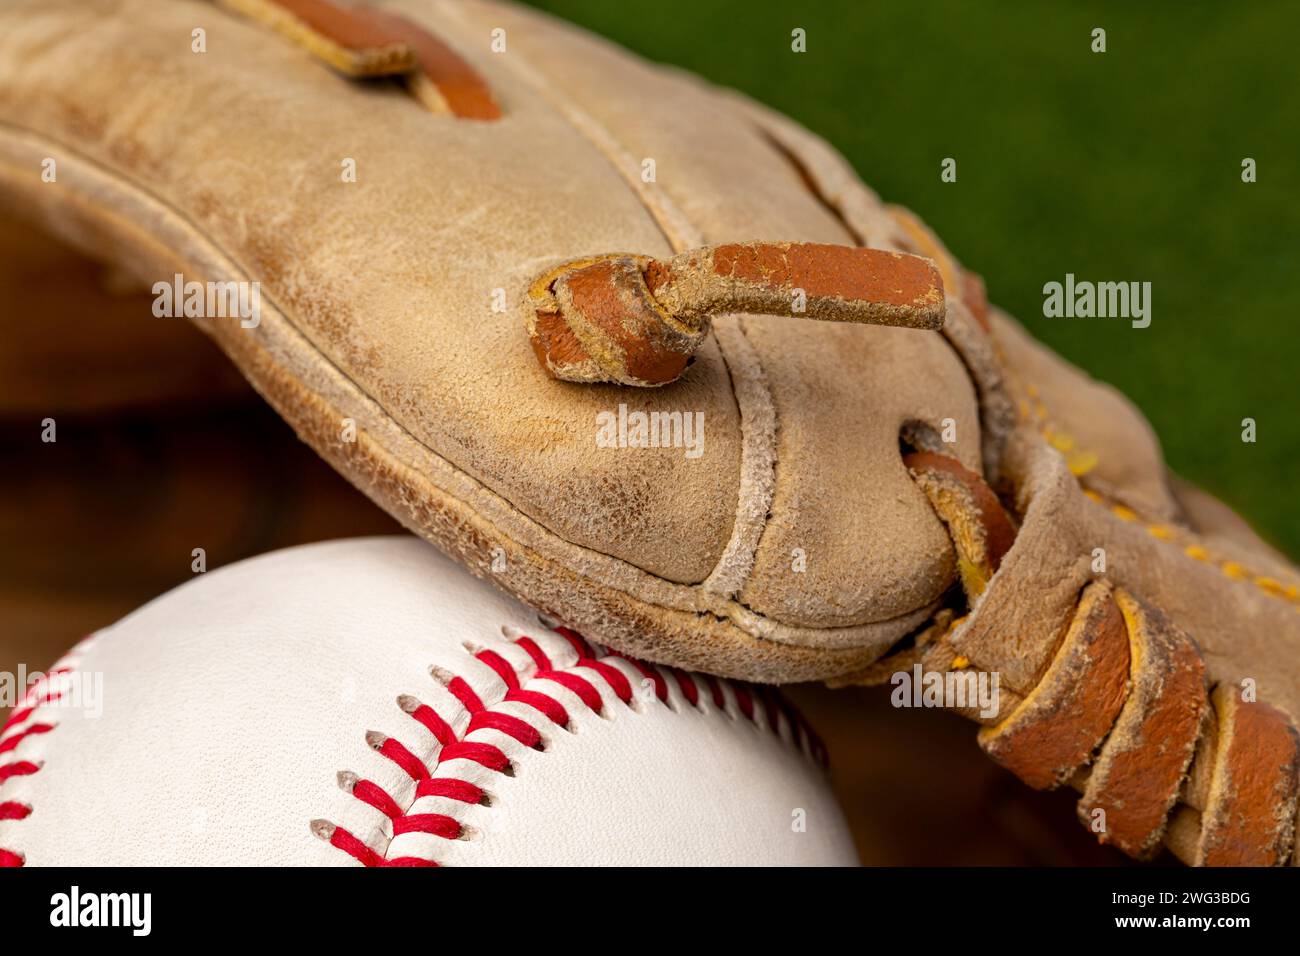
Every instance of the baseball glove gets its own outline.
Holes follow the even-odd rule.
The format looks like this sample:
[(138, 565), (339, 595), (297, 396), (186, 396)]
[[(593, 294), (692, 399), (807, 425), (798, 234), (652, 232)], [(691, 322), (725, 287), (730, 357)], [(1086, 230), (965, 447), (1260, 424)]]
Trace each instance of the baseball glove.
[(1143, 857), (1165, 842), (1185, 861), (1212, 864), (1294, 864), (1299, 704), (1300, 575), (1224, 507), (1169, 475), (1149, 426), (1125, 399), (1061, 361), (985, 300), (982, 285), (913, 214), (881, 202), (826, 143), (753, 102), (645, 63), (556, 21), (510, 5), (410, 0), (368, 7), (324, 0), (76, 0), (12, 0), (0, 10), (0, 201), (152, 291), (159, 313), (188, 316), (209, 333), (306, 442), (405, 525), (536, 607), (627, 653), (757, 681), (882, 682), (899, 673), (937, 676), (944, 687), (996, 676), (994, 706), (939, 701), (980, 721), (983, 749), (1034, 787), (1077, 786), (1080, 818), (1104, 841)]

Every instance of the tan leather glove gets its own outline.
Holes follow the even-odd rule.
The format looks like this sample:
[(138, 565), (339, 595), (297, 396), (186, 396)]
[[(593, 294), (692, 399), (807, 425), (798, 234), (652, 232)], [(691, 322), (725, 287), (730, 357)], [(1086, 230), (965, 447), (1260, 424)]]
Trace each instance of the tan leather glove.
[(242, 282), (257, 316), (219, 314), (220, 288), (193, 315), (312, 447), (405, 524), (535, 606), (628, 653), (758, 681), (881, 680), (919, 664), (942, 675), (998, 675), (998, 706), (978, 716), (984, 748), (1034, 786), (1078, 785), (1081, 817), (1102, 839), (1142, 856), (1165, 838), (1184, 859), (1213, 864), (1293, 861), (1300, 681), (1300, 575), (1220, 505), (1170, 479), (1148, 425), (1123, 398), (1062, 362), (984, 300), (981, 286), (909, 212), (882, 204), (824, 142), (750, 101), (650, 65), (550, 19), (509, 5), (405, 0), (374, 9), (315, 1), (11, 0), (0, 9), (0, 202), (152, 287), (180, 282)]

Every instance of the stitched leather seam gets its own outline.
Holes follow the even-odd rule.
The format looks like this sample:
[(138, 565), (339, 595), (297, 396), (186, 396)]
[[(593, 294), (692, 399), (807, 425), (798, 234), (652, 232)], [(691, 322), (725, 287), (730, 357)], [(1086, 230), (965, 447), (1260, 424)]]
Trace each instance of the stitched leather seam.
[(1293, 604), (1300, 612), (1300, 584), (1285, 583), (1269, 576), (1256, 573), (1238, 562), (1216, 555), (1202, 544), (1196, 535), (1165, 523), (1148, 521), (1131, 508), (1106, 499), (1100, 493), (1082, 486), (1084, 476), (1099, 464), (1098, 454), (1080, 446), (1070, 434), (1052, 424), (1050, 413), (1034, 385), (1023, 383), (1028, 400), (1020, 402), (1022, 420), (1033, 422), (1049, 445), (1062, 453), (1070, 470), (1080, 482), (1081, 489), (1086, 497), (1108, 509), (1115, 516), (1128, 523), (1141, 523), (1150, 536), (1182, 550), (1184, 554), (1191, 559), (1216, 566), (1229, 580), (1251, 584), (1268, 596)]
[(1083, 493), (1089, 499), (1110, 511), (1117, 518), (1128, 523), (1141, 524), (1148, 535), (1171, 546), (1180, 548), (1186, 557), (1217, 567), (1229, 580), (1249, 584), (1270, 597), (1294, 605), (1300, 612), (1300, 585), (1283, 582), (1269, 576), (1258, 574), (1240, 563), (1217, 555), (1203, 545), (1195, 535), (1168, 524), (1147, 521), (1128, 507), (1109, 501), (1095, 491), (1084, 489)]
[[(436, 859), (391, 856), (392, 840), (405, 833), (418, 832), (449, 840), (473, 838), (455, 814), (411, 812), (416, 802), (426, 796), (452, 800), (468, 806), (487, 802), (483, 788), (472, 781), (438, 775), (439, 765), (452, 760), (470, 760), (492, 773), (511, 773), (513, 762), (499, 746), (470, 738), (480, 729), (501, 732), (528, 748), (541, 749), (543, 727), (567, 727), (572, 707), (543, 688), (548, 683), (557, 684), (576, 695), (582, 707), (598, 714), (607, 706), (597, 684), (613, 692), (616, 700), (631, 708), (636, 694), (630, 678), (614, 661), (625, 662), (653, 687), (653, 696), (659, 704), (669, 705), (671, 679), (686, 706), (702, 710), (707, 699), (714, 709), (767, 731), (825, 767), (826, 749), (795, 707), (773, 688), (746, 684), (646, 663), (607, 648), (593, 646), (570, 628), (552, 627), (577, 654), (574, 663), (556, 666), (540, 644), (525, 634), (506, 634), (508, 641), (524, 651), (529, 664), (520, 666), (490, 647), (466, 652), (493, 670), (501, 680), (493, 700), (482, 700), (464, 675), (441, 674), (445, 688), (461, 703), (458, 713), (443, 713), (409, 696), (399, 698), (399, 709), (422, 725), (436, 740), (435, 752), (423, 759), (392, 738), (372, 731), (365, 736), (370, 747), (400, 767), (411, 779), (410, 797), (404, 803), (377, 784), (348, 771), (339, 774), (340, 783), (352, 797), (388, 816), (392, 833), (382, 851), (328, 820), (312, 820), (312, 833), (367, 866), (438, 866)], [(527, 720), (501, 707), (505, 704), (525, 705), (532, 710)], [(454, 729), (468, 715), (470, 720), (459, 733)]]
[[(23, 698), (0, 729), (0, 789), (10, 780), (32, 775), (44, 768), (44, 761), (37, 762), (20, 758), (16, 752), (26, 740), (38, 739), (58, 728), (56, 722), (36, 719), (45, 705), (58, 703), (64, 696), (63, 690), (49, 686), (53, 680), (75, 672), (83, 652), (95, 639), (90, 636), (77, 643), (47, 671), (44, 677), (26, 690)], [(0, 792), (0, 821), (16, 821), (28, 819), (34, 808), (20, 801), (4, 799)], [(19, 850), (0, 847), (0, 868), (24, 866), (26, 856)]]
[[(738, 336), (746, 342), (745, 354), (731, 354), (716, 327), (709, 332), (726, 363), (733, 398), (741, 418), (741, 472), (731, 534), (701, 590), (726, 597), (741, 592), (753, 568), (775, 495), (777, 455), (776, 436), (781, 429), (777, 406), (756, 350), (745, 333), (743, 320), (738, 317), (733, 325)], [(653, 191), (640, 179), (638, 165), (610, 130), (560, 92), (521, 57), (512, 57), (508, 65), (554, 106), (557, 113), (609, 163), (653, 219), (674, 253), (707, 244), (703, 233), (663, 191)], [(736, 377), (749, 367), (746, 389), (736, 388)], [(746, 503), (743, 494), (749, 490), (753, 498)]]
[[(1063, 455), (1072, 474), (1079, 478), (1096, 468), (1100, 460), (1096, 453), (1079, 445), (1071, 435), (1052, 424), (1050, 411), (1042, 400), (1038, 389), (1030, 383), (1023, 383), (1027, 398), (1019, 403), (1018, 408), (1023, 421), (1033, 422), (1048, 443)], [(995, 344), (995, 350), (1005, 369), (1008, 365), (1004, 352)]]

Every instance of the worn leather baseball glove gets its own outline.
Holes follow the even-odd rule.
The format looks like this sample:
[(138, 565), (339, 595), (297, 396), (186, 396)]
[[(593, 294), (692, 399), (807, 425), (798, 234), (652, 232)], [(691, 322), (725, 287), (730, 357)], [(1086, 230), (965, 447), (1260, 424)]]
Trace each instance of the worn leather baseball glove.
[(982, 286), (910, 212), (881, 202), (826, 143), (755, 103), (639, 61), (595, 38), (513, 5), (412, 0), (365, 7), (324, 0), (12, 0), (0, 10), (0, 201), (153, 291), (156, 310), (193, 318), (318, 453), (407, 526), (534, 606), (630, 654), (750, 680), (876, 682), (919, 667), (949, 688), (996, 675), (994, 707), (940, 701), (981, 721), (980, 745), (1034, 787), (1076, 786), (1081, 820), (1103, 840), (1141, 857), (1166, 842), (1184, 861), (1213, 864), (1294, 864), (1300, 689), (1300, 574), (1223, 506), (1169, 475), (1149, 426), (1122, 397), (1061, 361), (985, 300)]

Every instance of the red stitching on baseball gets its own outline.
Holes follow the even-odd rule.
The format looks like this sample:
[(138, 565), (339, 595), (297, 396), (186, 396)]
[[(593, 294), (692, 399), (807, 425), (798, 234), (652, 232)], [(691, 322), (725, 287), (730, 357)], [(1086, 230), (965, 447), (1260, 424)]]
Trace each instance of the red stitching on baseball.
[(624, 703), (629, 703), (633, 696), (632, 686), (623, 672), (612, 665), (594, 658), (590, 657), (578, 661), (576, 666), (590, 668), (600, 674), (614, 691), (617, 697)]
[(581, 635), (567, 627), (561, 625), (553, 627), (552, 630), (567, 640), (576, 652), (579, 659), (590, 658), (595, 655), (594, 650)]
[[(41, 707), (60, 702), (65, 694), (63, 687), (50, 689), (51, 679), (74, 672), (79, 655), (93, 639), (93, 635), (83, 638), (76, 644), (46, 672), (41, 679), (28, 688), (22, 701), (0, 728), (0, 754), (14, 751), (23, 740), (48, 733), (56, 728), (56, 723), (34, 723), (8, 736), (6, 732), (23, 724)], [(0, 785), (11, 779), (28, 776), (38, 772), (44, 764), (25, 760), (17, 760), (0, 767)], [(32, 806), (18, 801), (0, 801), (0, 820), (23, 821), (32, 813)], [(25, 866), (25, 857), (22, 853), (0, 847), (0, 868)]]
[(484, 709), (484, 706), (473, 690), (465, 680), (458, 676), (447, 684), (447, 689), (465, 706), (466, 710), (472, 714)]
[(0, 731), (8, 730), (12, 726), (16, 726), (26, 720), (39, 707), (59, 702), (64, 696), (61, 691), (51, 693), (37, 700), (33, 700), (36, 691), (44, 688), (44, 681), (32, 687), (25, 698), (27, 702), (21, 707), (15, 710)]
[(412, 779), (417, 781), (424, 778), (428, 775), (428, 770), (424, 763), (420, 760), (398, 741), (377, 733), (367, 734), (368, 741), (377, 752), (391, 760), (407, 773)]
[[(603, 713), (604, 700), (593, 682), (577, 670), (596, 674), (622, 703), (631, 704), (635, 692), (627, 675), (610, 661), (622, 659), (653, 684), (657, 700), (667, 704), (670, 695), (664, 671), (671, 674), (683, 698), (693, 709), (701, 707), (701, 679), (716, 710), (729, 712), (722, 682), (708, 675), (693, 676), (674, 668), (660, 668), (604, 648), (599, 651), (571, 629), (553, 628), (576, 652), (576, 662), (558, 669), (536, 640), (521, 634), (510, 641), (525, 653), (536, 670), (529, 676), (496, 651), (480, 650), (472, 655), (500, 677), (506, 689), (498, 704), (486, 705), (463, 676), (454, 676), (444, 684), (471, 718), (461, 734), (430, 706), (405, 695), (398, 698), (399, 708), (427, 729), (440, 747), (430, 767), (397, 740), (377, 732), (366, 733), (367, 744), (405, 772), (416, 784), (412, 801), (433, 796), (467, 804), (487, 803), (487, 793), (469, 781), (433, 776), (435, 769), (449, 760), (468, 760), (499, 774), (512, 771), (508, 755), (491, 744), (463, 739), (474, 731), (488, 729), (500, 732), (528, 747), (541, 747), (542, 732), (521, 718), (493, 708), (504, 702), (530, 707), (553, 726), (567, 730), (571, 720), (564, 703), (549, 694), (521, 686), (525, 680), (547, 680), (571, 691), (593, 714)], [(741, 717), (780, 736), (782, 723), (787, 726), (794, 745), (824, 766), (826, 750), (797, 709), (773, 689), (728, 682)], [(339, 782), (350, 795), (392, 820), (393, 835), (420, 832), (446, 839), (463, 838), (466, 829), (453, 817), (435, 813), (408, 814), (391, 794), (374, 782), (344, 772)], [(0, 731), (0, 753), (16, 750), (23, 740), (55, 730), (57, 724), (36, 723), (5, 737), (3, 732), (20, 726), (42, 706), (62, 700), (63, 689), (47, 692), (50, 677), (76, 671), (74, 658), (92, 638), (87, 638), (74, 647), (40, 684), (34, 685)], [(438, 866), (435, 860), (410, 857), (388, 858), (348, 831), (325, 820), (315, 820), (310, 828), (317, 836), (367, 866)], [(18, 759), (0, 766), (0, 782), (40, 771), (42, 764)], [(24, 820), (33, 808), (17, 801), (0, 801), (0, 820)], [(0, 867), (25, 865), (23, 854), (0, 847)], [(762, 704), (763, 722), (756, 720), (755, 696)]]
[(495, 746), (481, 742), (461, 741), (443, 749), (439, 757), (438, 764), (459, 758), (469, 760), (491, 770), (505, 773), (510, 767), (510, 761), (506, 754)]
[(460, 780), (444, 778), (432, 778), (421, 781), (417, 786), (416, 793), (416, 799), (423, 797), (440, 797), (471, 804), (479, 804), (485, 801), (485, 795), (481, 788), (473, 784)]
[(533, 707), (554, 724), (564, 729), (570, 727), (570, 719), (568, 713), (560, 702), (540, 692), (523, 689), (508, 692), (504, 699), (505, 702), (517, 702)]
[(54, 725), (41, 723), (31, 725), (25, 729), (0, 740), (0, 753), (5, 753), (14, 749), (22, 739), (28, 736), (48, 732), (53, 729)]
[(711, 692), (714, 705), (718, 710), (725, 710), (725, 698), (720, 684), (712, 675), (702, 675)]
[(16, 709), (12, 712), (9, 718), (0, 729), (0, 734), (7, 730), (12, 726), (15, 726), (27, 719), (34, 710), (35, 706), (25, 706)]
[(385, 866), (388, 861), (344, 829), (322, 821), (315, 821), (312, 826), (313, 832), (325, 839), (333, 846), (347, 853), (366, 866)]
[(417, 701), (413, 698), (405, 695), (399, 698), (399, 706), (427, 728), (441, 745), (447, 745), (456, 739), (454, 730), (430, 707)]
[(735, 692), (737, 703), (745, 718), (752, 721), (754, 716), (754, 708), (752, 698), (749, 693), (739, 686), (735, 686)]
[(541, 734), (530, 724), (525, 721), (507, 714), (486, 710), (474, 715), (466, 731), (467, 734), (479, 729), (494, 729), (506, 734), (526, 746), (536, 748), (541, 744)]
[(495, 652), (488, 650), (484, 650), (475, 655), (479, 660), (491, 667), (510, 689), (518, 689), (519, 683), (516, 672), (505, 659)]
[(688, 701), (692, 707), (699, 708), (699, 690), (696, 684), (686, 673), (675, 668), (671, 670), (683, 695)]
[(39, 771), (40, 765), (25, 761), (19, 761), (4, 765), (0, 765), (0, 784), (13, 777), (30, 775)]
[(580, 675), (568, 673), (561, 671), (552, 670), (537, 672), (535, 679), (550, 680), (559, 684), (577, 695), (588, 708), (598, 715), (603, 712), (603, 701), (597, 689), (587, 680)]
[(391, 819), (395, 819), (401, 816), (403, 812), (401, 808), (391, 796), (379, 786), (368, 780), (356, 780), (350, 789), (352, 795), (363, 802), (374, 807)]
[[(495, 650), (481, 649), (470, 654), (502, 680), (505, 690), (498, 704), (485, 703), (464, 677), (456, 675), (442, 681), (470, 717), (464, 731), (457, 735), (453, 719), (444, 718), (428, 705), (404, 695), (398, 699), (400, 709), (431, 732), (440, 746), (428, 767), (397, 741), (375, 733), (366, 736), (372, 747), (396, 762), (417, 782), (411, 804), (424, 797), (437, 797), (469, 804), (485, 803), (488, 795), (475, 783), (436, 775), (439, 767), (451, 760), (469, 760), (491, 771), (504, 773), (513, 771), (508, 755), (492, 744), (464, 739), (473, 732), (486, 729), (499, 732), (528, 747), (541, 747), (543, 732), (525, 720), (495, 708), (506, 702), (529, 706), (556, 728), (567, 729), (571, 721), (566, 707), (552, 695), (522, 686), (525, 681), (552, 681), (573, 693), (592, 713), (601, 714), (605, 703), (598, 688), (578, 669), (596, 674), (622, 703), (631, 704), (635, 692), (628, 676), (611, 661), (624, 660), (652, 684), (658, 701), (668, 704), (669, 690), (664, 671), (672, 675), (684, 699), (693, 709), (701, 707), (701, 693), (695, 677), (675, 668), (659, 668), (609, 649), (598, 651), (569, 628), (555, 627), (554, 632), (566, 640), (578, 657), (572, 664), (558, 668), (535, 640), (525, 635), (507, 635), (527, 656), (535, 669), (531, 676)], [(780, 737), (782, 724), (788, 728), (794, 746), (825, 765), (825, 750), (797, 710), (775, 689), (728, 682), (740, 716)], [(352, 794), (392, 819), (392, 834), (423, 833), (446, 839), (462, 839), (467, 831), (454, 817), (437, 813), (396, 813), (398, 801), (373, 782), (359, 780), (351, 787)], [(436, 861), (409, 857), (389, 859), (343, 828), (322, 820), (313, 822), (312, 831), (366, 866), (437, 865)], [(723, 681), (701, 674), (715, 709), (729, 713)], [(757, 719), (756, 699), (761, 704), (762, 720)]]
[(617, 652), (612, 652), (610, 656), (626, 661), (639, 671), (643, 677), (651, 681), (654, 686), (657, 699), (666, 704), (668, 697), (668, 689), (666, 681), (660, 673), (653, 667), (635, 658), (629, 657)]
[(460, 824), (454, 818), (440, 814), (410, 814), (394, 819), (393, 830), (395, 836), (403, 833), (416, 832), (426, 833), (447, 839), (458, 839), (463, 832)]
[(539, 671), (552, 670), (552, 665), (548, 657), (538, 645), (530, 637), (522, 636), (516, 639), (515, 643), (525, 651), (533, 661)]

